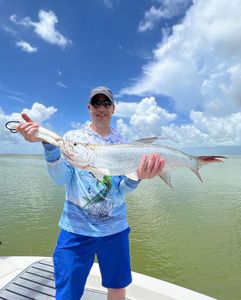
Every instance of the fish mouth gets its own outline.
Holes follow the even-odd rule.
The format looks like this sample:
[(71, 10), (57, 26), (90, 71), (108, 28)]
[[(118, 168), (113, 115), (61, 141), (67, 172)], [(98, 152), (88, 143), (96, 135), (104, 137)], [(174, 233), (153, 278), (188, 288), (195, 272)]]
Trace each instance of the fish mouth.
[(61, 148), (63, 153), (69, 158), (72, 156), (73, 157), (74, 155), (73, 146), (71, 142), (67, 140), (65, 140), (65, 142), (64, 140)]
[(74, 154), (71, 154), (67, 151), (63, 151), (63, 155), (72, 162), (74, 162)]

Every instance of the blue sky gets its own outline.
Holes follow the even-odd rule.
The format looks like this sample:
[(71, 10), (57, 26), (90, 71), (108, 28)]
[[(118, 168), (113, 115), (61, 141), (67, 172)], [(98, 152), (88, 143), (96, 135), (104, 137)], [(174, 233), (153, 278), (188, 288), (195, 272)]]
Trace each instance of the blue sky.
[(240, 0), (229, 1), (225, 0), (196, 1), (186, 0), (148, 0), (138, 1), (114, 0), (66, 1), (56, 1), (0, 0), (0, 132), (0, 153), (41, 153), (41, 145), (28, 145), (19, 135), (10, 135), (4, 128), (5, 121), (18, 118), (18, 112), (27, 111), (33, 119), (56, 132), (62, 134), (69, 130), (83, 126), (90, 119), (87, 107), (90, 90), (99, 85), (106, 85), (114, 91), (116, 102), (116, 113), (112, 123), (121, 133), (132, 139), (140, 137), (157, 135), (163, 137), (163, 143), (180, 148), (208, 148), (230, 150), (237, 154), (241, 148), (241, 21), (240, 17), (241, 5)]

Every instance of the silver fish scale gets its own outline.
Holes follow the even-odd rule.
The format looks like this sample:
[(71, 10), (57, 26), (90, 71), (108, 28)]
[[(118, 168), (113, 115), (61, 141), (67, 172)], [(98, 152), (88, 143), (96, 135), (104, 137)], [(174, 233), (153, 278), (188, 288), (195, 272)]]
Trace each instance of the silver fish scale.
[(158, 153), (165, 161), (165, 168), (175, 168), (179, 166), (187, 167), (191, 167), (193, 163), (196, 165), (196, 161), (195, 157), (188, 155), (184, 153), (168, 147), (164, 146), (157, 145), (151, 144), (136, 144), (102, 145), (95, 145), (94, 150), (95, 158), (93, 164), (94, 168), (101, 168), (110, 170), (110, 175), (115, 175), (126, 174), (135, 171), (138, 167), (141, 159), (143, 155), (148, 154)]

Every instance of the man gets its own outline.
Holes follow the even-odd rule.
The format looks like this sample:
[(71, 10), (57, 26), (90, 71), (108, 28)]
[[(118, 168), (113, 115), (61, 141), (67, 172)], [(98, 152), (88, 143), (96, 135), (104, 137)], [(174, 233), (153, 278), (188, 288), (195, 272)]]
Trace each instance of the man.
[[(102, 180), (95, 178), (92, 173), (76, 168), (61, 157), (59, 148), (49, 144), (35, 137), (34, 133), (38, 130), (39, 125), (31, 120), (26, 114), (21, 114), (27, 123), (18, 125), (17, 130), (30, 142), (42, 141), (49, 173), (57, 184), (66, 184), (66, 199), (59, 225), (61, 229), (55, 250), (53, 255), (56, 285), (56, 300), (79, 300), (82, 296), (86, 281), (96, 254), (102, 277), (102, 285), (108, 289), (108, 300), (125, 300), (125, 288), (132, 282), (130, 265), (129, 242), (129, 228), (127, 222), (124, 195), (137, 187), (141, 179), (154, 177), (163, 169), (164, 161), (157, 155), (145, 155), (142, 159), (137, 173), (139, 180), (135, 181), (125, 176), (104, 176)], [(102, 86), (92, 90), (88, 107), (91, 118), (91, 124), (83, 129), (70, 131), (64, 137), (77, 141), (94, 144), (111, 144), (128, 142), (117, 131), (110, 127), (110, 121), (115, 109), (114, 98), (110, 89)]]

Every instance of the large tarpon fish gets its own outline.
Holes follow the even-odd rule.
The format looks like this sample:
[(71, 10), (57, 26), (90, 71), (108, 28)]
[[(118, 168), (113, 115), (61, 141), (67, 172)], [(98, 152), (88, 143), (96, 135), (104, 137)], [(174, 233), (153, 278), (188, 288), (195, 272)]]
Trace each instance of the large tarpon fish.
[[(90, 172), (99, 179), (101, 176), (108, 175), (119, 176), (124, 175), (132, 179), (138, 180), (136, 172), (139, 166), (142, 156), (146, 154), (159, 154), (165, 163), (163, 168), (159, 175), (159, 176), (168, 186), (172, 187), (171, 180), (170, 182), (172, 171), (177, 168), (184, 167), (191, 169), (195, 174), (202, 181), (199, 170), (202, 166), (210, 163), (221, 162), (224, 156), (193, 156), (173, 148), (152, 143), (157, 139), (156, 137), (140, 139), (130, 144), (120, 144), (102, 145), (88, 144), (65, 139), (61, 137), (53, 132), (42, 127), (39, 127), (39, 129), (35, 134), (36, 137), (43, 139), (47, 142), (56, 146), (60, 147), (62, 154), (72, 165)], [(17, 125), (12, 125), (16, 129)]]

